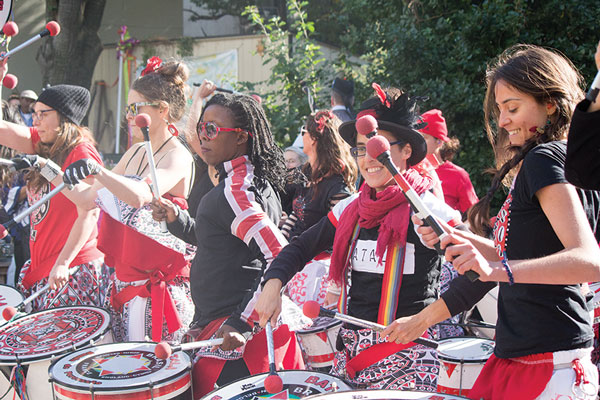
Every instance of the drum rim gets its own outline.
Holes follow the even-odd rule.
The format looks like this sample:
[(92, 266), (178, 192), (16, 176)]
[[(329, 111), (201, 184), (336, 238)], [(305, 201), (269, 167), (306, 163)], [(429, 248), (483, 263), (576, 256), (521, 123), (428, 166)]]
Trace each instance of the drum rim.
[(307, 329), (303, 329), (299, 330), (296, 331), (296, 334), (310, 334), (315, 333), (326, 330), (327, 329), (343, 325), (343, 321), (331, 318), (331, 319), (334, 323), (330, 325), (322, 327), (314, 327), (312, 326)]
[[(406, 391), (389, 389), (355, 389), (357, 390), (343, 391), (331, 393), (313, 395), (303, 398), (303, 400), (309, 400), (318, 398), (324, 396), (330, 396), (345, 393), (346, 395), (367, 393), (369, 394), (380, 393), (384, 396), (397, 395), (402, 395), (402, 393), (417, 393), (431, 396), (435, 395), (439, 395), (448, 396), (448, 400), (459, 399), (464, 399), (468, 400), (468, 398), (461, 396), (438, 392), (430, 392), (414, 390), (410, 390)], [(385, 397), (369, 399), (368, 398), (365, 400), (380, 400), (385, 399)], [(395, 400), (392, 396), (389, 400)]]
[[(354, 387), (345, 379), (331, 374), (314, 371), (307, 370), (291, 369), (286, 369), (288, 370), (277, 371), (278, 374), (282, 373), (284, 374), (291, 372), (299, 372), (311, 374), (324, 375), (334, 378), (341, 381), (345, 384), (351, 389)], [(246, 380), (252, 377), (265, 376), (269, 375), (269, 371), (264, 373), (256, 374), (247, 376), (228, 383), (228, 384), (219, 388), (215, 389), (203, 396), (200, 400), (210, 399), (216, 392), (244, 380)], [(349, 391), (347, 390), (341, 390), (340, 392)]]
[(109, 312), (105, 309), (100, 307), (84, 305), (79, 306), (62, 306), (36, 312), (29, 314), (26, 316), (0, 326), (0, 334), (4, 331), (15, 325), (20, 321), (31, 316), (45, 313), (49, 313), (64, 309), (75, 309), (79, 308), (90, 309), (97, 311), (106, 316), (104, 323), (106, 326), (97, 332), (94, 336), (89, 338), (84, 342), (80, 343), (79, 346), (74, 346), (71, 342), (70, 346), (58, 351), (48, 354), (43, 355), (19, 357), (18, 361), (14, 359), (10, 360), (3, 358), (6, 357), (0, 354), (0, 366), (4, 366), (27, 365), (41, 361), (51, 360), (54, 357), (61, 356), (66, 353), (70, 353), (84, 348), (89, 347), (90, 343), (101, 339), (110, 331), (112, 318)]
[[(61, 357), (53, 361), (48, 368), (48, 380), (52, 385), (56, 383), (60, 386), (71, 389), (80, 390), (89, 388), (89, 385), (78, 386), (74, 384), (65, 383), (57, 380), (51, 372), (52, 368), (62, 360), (79, 352), (93, 348), (98, 348), (108, 346), (113, 346), (137, 344), (157, 345), (158, 343), (154, 342), (138, 341), (133, 341), (127, 342), (108, 343), (86, 348), (81, 348), (73, 352), (67, 354), (61, 355)], [(160, 385), (161, 386), (172, 383), (178, 380), (187, 373), (190, 374), (190, 384), (192, 379), (191, 372), (192, 367), (191, 366), (192, 358), (184, 351), (181, 350), (174, 353), (182, 353), (186, 355), (188, 359), (187, 364), (184, 369), (176, 374), (153, 382), (155, 387)], [(125, 388), (107, 387), (96, 387), (94, 392), (116, 392), (120, 392), (124, 395), (126, 391), (130, 391), (147, 387), (147, 385), (141, 384)]]
[[(494, 352), (494, 350), (487, 358), (475, 359), (462, 359), (458, 358), (445, 354), (441, 352), (440, 347), (438, 347), (437, 351), (438, 359), (445, 361), (452, 362), (459, 364), (478, 364), (485, 363)], [(445, 342), (449, 342), (453, 340), (460, 339), (477, 339), (483, 341), (488, 341), (493, 343), (495, 348), (495, 341), (491, 339), (483, 338), (475, 336), (457, 336), (440, 339), (438, 341), (439, 346)]]

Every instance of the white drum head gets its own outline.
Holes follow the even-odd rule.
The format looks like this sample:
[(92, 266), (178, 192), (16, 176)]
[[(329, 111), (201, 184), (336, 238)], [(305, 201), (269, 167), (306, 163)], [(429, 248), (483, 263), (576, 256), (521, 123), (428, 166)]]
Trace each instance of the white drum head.
[(154, 351), (157, 343), (147, 342), (129, 342), (123, 343), (107, 344), (80, 350), (66, 355), (53, 363), (49, 369), (49, 374), (55, 391), (65, 398), (83, 398), (76, 393), (90, 393), (91, 399), (91, 386), (99, 399), (103, 398), (100, 392), (108, 393), (112, 395), (144, 392), (150, 390), (150, 381), (154, 387), (155, 393), (172, 394), (182, 393), (191, 386), (191, 364), (189, 356), (181, 351), (173, 353), (168, 359), (164, 360), (157, 357)]
[(343, 322), (332, 318), (323, 317), (319, 317), (314, 320), (312, 326), (306, 329), (297, 330), (297, 334), (310, 334), (327, 330), (334, 327), (341, 326)]
[(23, 295), (19, 291), (12, 287), (7, 285), (0, 284), (0, 322), (4, 321), (2, 314), (3, 310), (7, 307), (15, 307), (21, 303), (24, 299)]
[(88, 346), (94, 341), (101, 339), (110, 327), (110, 316), (108, 312), (100, 308), (89, 306), (79, 306), (77, 307), (61, 307), (31, 314), (0, 327), (0, 365), (28, 364), (34, 362), (51, 358), (53, 356), (73, 351), (79, 348)]
[(0, 22), (2, 26), (8, 22), (12, 9), (12, 0), (2, 0), (4, 1), (0, 1)]
[(241, 379), (230, 384), (213, 391), (204, 397), (203, 400), (244, 400), (264, 398), (269, 398), (273, 400), (280, 399), (290, 399), (303, 398), (317, 394), (322, 394), (336, 391), (346, 391), (351, 390), (351, 386), (341, 379), (331, 375), (312, 371), (290, 370), (286, 370), (277, 372), (283, 381), (283, 390), (275, 394), (269, 394), (264, 387), (264, 381), (268, 373), (256, 375)]
[(412, 391), (386, 390), (361, 390), (359, 391), (354, 391), (311, 396), (304, 400), (347, 400), (351, 399), (370, 400), (452, 400), (467, 399), (464, 397), (439, 393)]
[(488, 339), (473, 337), (457, 337), (439, 340), (438, 354), (438, 358), (442, 360), (460, 363), (461, 361), (464, 363), (481, 363), (486, 361), (493, 354), (494, 348), (494, 341)]

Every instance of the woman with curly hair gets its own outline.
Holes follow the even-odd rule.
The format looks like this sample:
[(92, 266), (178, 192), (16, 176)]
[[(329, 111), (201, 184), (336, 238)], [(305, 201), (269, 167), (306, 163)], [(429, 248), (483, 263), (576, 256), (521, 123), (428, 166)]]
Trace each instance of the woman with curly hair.
[[(302, 170), (309, 183), (298, 187), (294, 193), (287, 193), (293, 197), (292, 205), (293, 210), (281, 227), (283, 233), (289, 241), (322, 219), (339, 202), (353, 193), (357, 175), (357, 166), (350, 154), (349, 147), (338, 133), (339, 119), (329, 111), (320, 111), (307, 118), (302, 135), (304, 152), (309, 158)], [(320, 254), (313, 260), (288, 283), (288, 294), (293, 301), (300, 306), (309, 300), (315, 300), (322, 304), (330, 302), (325, 299), (331, 283), (326, 280), (329, 268), (330, 249)], [(339, 293), (337, 287), (331, 287), (330, 300), (334, 300)]]
[[(154, 220), (149, 205), (153, 197), (151, 188), (152, 180), (143, 141), (131, 147), (112, 170), (105, 169), (93, 160), (80, 160), (67, 166), (63, 179), (76, 187), (67, 193), (68, 197), (81, 208), (93, 210), (99, 208), (103, 211), (100, 227), (99, 247), (106, 255), (107, 263), (115, 268), (106, 305), (112, 315), (113, 335), (116, 341), (144, 340), (149, 336), (155, 341), (166, 340), (178, 342), (186, 331), (193, 315), (189, 284), (189, 268), (190, 250), (185, 242), (162, 230), (159, 223)], [(141, 128), (135, 125), (135, 116), (143, 112), (150, 116), (149, 136), (156, 167), (156, 178), (160, 194), (175, 199), (186, 199), (189, 193), (194, 171), (192, 155), (174, 136), (178, 133), (172, 123), (182, 119), (187, 101), (185, 95), (188, 70), (184, 64), (176, 61), (163, 62), (157, 58), (152, 58), (140, 77), (133, 82), (128, 98), (126, 117), (135, 137), (142, 139)], [(96, 180), (93, 185), (77, 184), (82, 179), (92, 174)]]
[[(590, 309), (591, 296), (585, 283), (600, 281), (600, 252), (598, 245), (600, 192), (577, 189), (568, 183), (565, 177), (566, 139), (575, 105), (583, 98), (580, 75), (570, 61), (558, 52), (535, 46), (519, 45), (507, 49), (487, 71), (487, 89), (484, 106), (488, 136), (495, 151), (498, 168), (489, 191), (469, 212), (469, 221), (474, 231), (482, 235), (493, 228), (493, 241), (471, 233), (447, 228), (449, 235), (440, 242), (460, 275), (471, 269), (480, 275), (480, 281), (472, 283), (462, 276), (455, 279), (440, 300), (409, 320), (398, 320), (390, 338), (401, 341), (410, 340), (430, 325), (471, 307), (499, 282), (498, 311), (494, 354), (487, 362), (469, 394), (473, 399), (547, 399), (566, 398), (595, 399), (598, 391), (598, 370), (591, 360), (593, 337)], [(510, 187), (509, 193), (495, 220), (494, 227), (490, 227), (489, 208), (491, 199), (503, 182)], [(429, 246), (439, 241), (429, 228), (423, 227), (419, 229)]]

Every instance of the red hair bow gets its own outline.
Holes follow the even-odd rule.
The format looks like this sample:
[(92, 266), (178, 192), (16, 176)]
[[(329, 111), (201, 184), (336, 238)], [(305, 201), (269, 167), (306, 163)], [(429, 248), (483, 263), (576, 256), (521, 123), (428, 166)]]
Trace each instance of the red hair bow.
[(389, 108), (391, 107), (391, 103), (387, 100), (387, 96), (383, 89), (382, 90), (381, 86), (376, 83), (372, 83), (372, 88), (374, 89), (382, 104)]
[(155, 72), (156, 71), (160, 68), (162, 64), (162, 60), (157, 56), (154, 56), (147, 60), (147, 65), (145, 69), (141, 72), (141, 76), (143, 76), (149, 73)]
[(316, 130), (320, 133), (323, 133), (323, 131), (325, 127), (326, 122), (334, 117), (333, 113), (331, 111), (325, 112), (326, 111), (316, 114), (319, 115), (320, 113), (320, 116), (316, 121), (318, 125)]

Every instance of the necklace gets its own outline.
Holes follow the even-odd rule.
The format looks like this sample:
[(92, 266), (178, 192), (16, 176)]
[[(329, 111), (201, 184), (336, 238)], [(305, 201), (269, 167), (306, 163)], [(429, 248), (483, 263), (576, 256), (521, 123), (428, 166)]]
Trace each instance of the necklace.
[[(145, 158), (146, 157), (141, 157), (136, 173), (136, 175), (141, 177), (142, 175), (141, 174), (145, 171), (146, 167), (147, 169), (148, 163), (145, 164), (144, 167), (140, 172), (140, 169)], [(174, 136), (171, 136), (165, 140), (157, 150), (153, 153), (153, 157), (160, 152), (163, 148)]]

